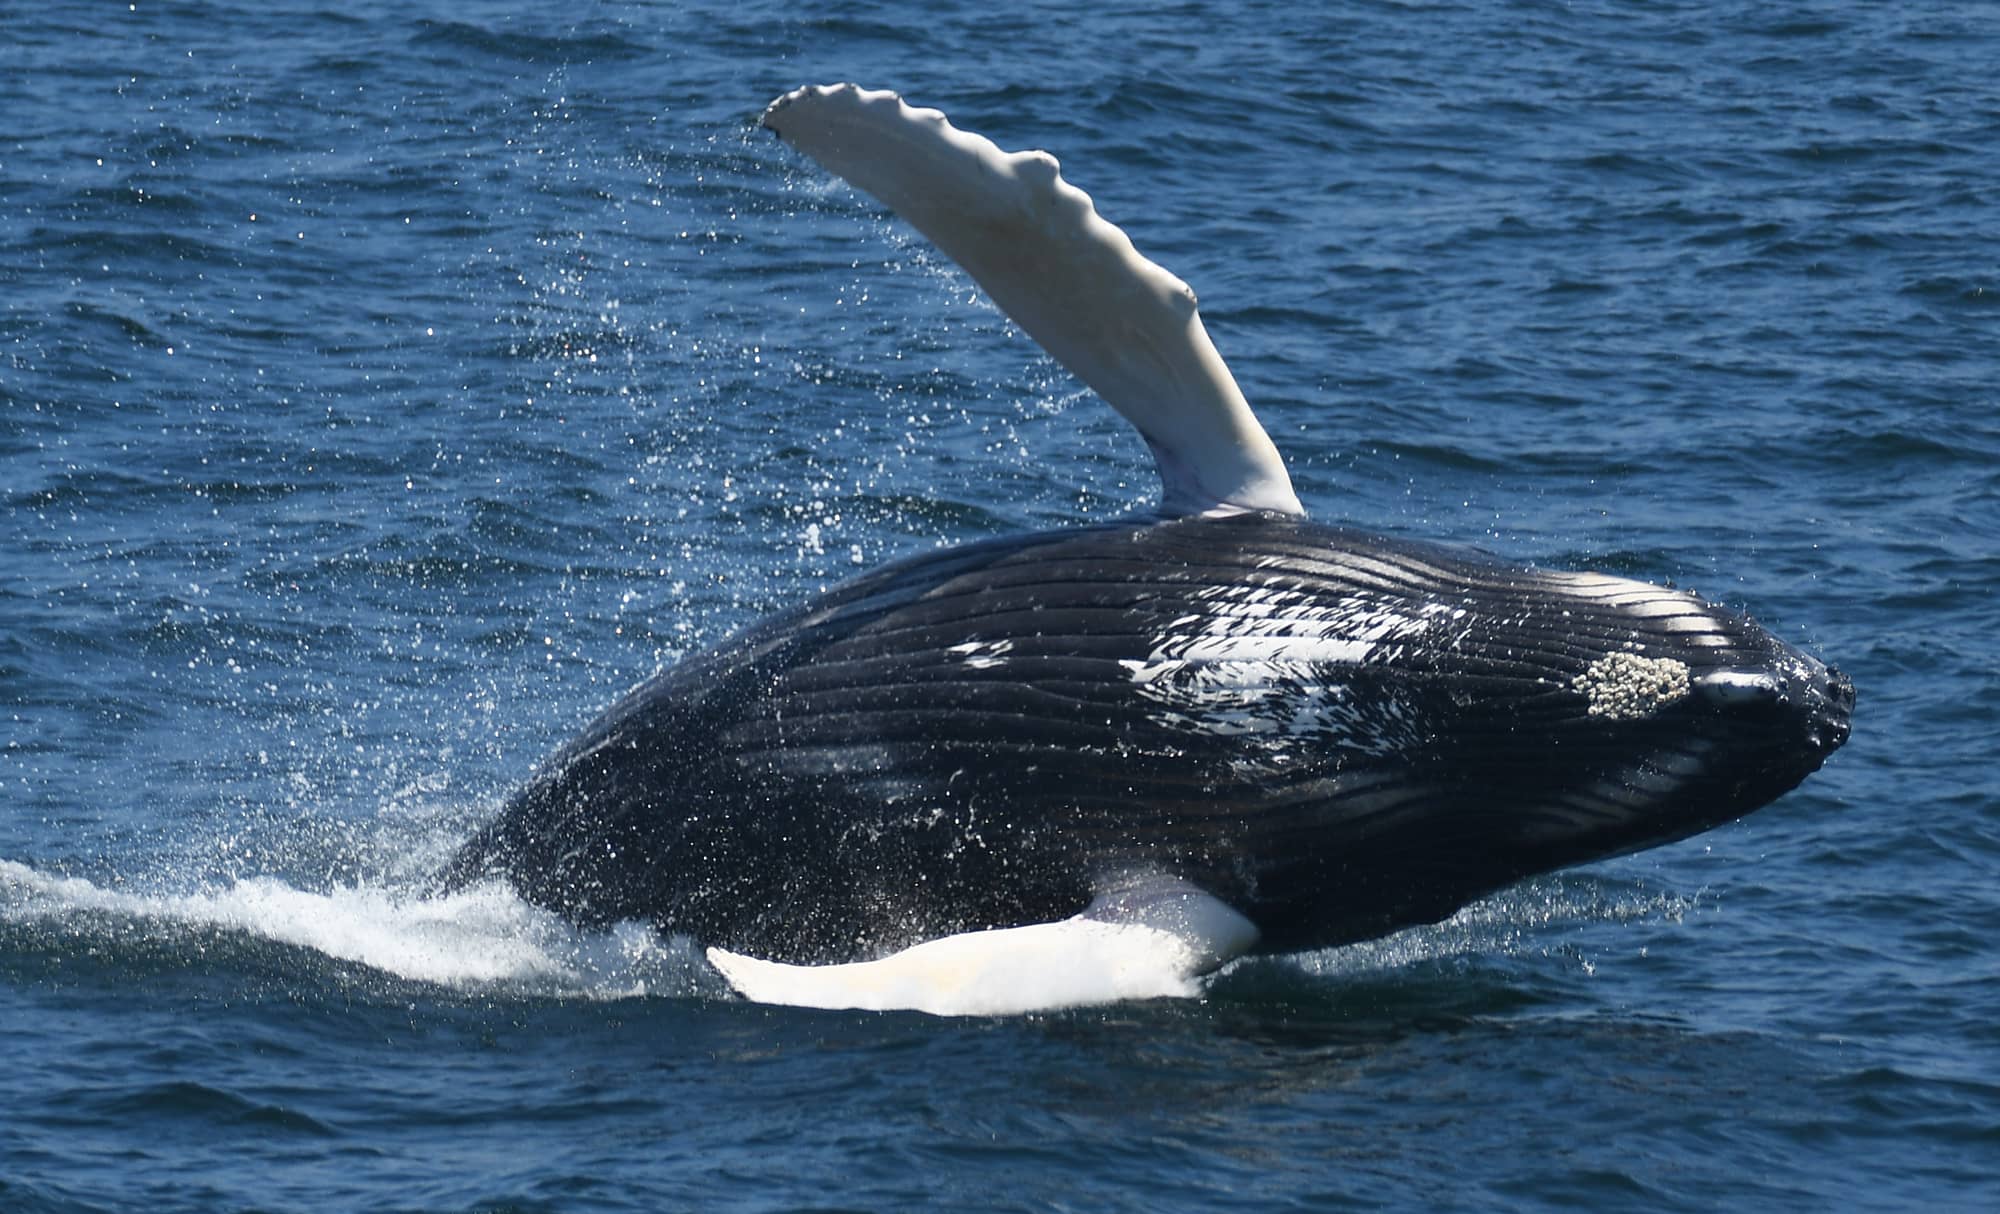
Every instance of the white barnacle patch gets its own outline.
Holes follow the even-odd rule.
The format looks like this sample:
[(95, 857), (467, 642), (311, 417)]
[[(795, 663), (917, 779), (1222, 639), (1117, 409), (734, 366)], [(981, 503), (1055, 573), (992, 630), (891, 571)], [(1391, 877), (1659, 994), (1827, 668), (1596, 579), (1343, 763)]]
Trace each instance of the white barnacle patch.
[(947, 651), (960, 656), (964, 666), (970, 669), (981, 670), (1004, 665), (1005, 657), (1013, 648), (1013, 640), (1002, 639), (994, 641), (972, 641), (949, 647)]
[(1689, 695), (1689, 668), (1681, 661), (1668, 657), (1650, 658), (1620, 651), (1597, 659), (1571, 681), (1571, 687), (1589, 699), (1588, 715), (1617, 720), (1639, 720)]

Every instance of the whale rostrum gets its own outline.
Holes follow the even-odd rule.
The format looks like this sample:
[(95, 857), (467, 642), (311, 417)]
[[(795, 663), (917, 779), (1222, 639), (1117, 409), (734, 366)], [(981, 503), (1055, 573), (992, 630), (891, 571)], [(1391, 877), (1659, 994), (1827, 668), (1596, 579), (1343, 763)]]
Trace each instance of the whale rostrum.
[(448, 889), (495, 877), (583, 926), (637, 919), (695, 938), (736, 991), (766, 1002), (973, 1014), (1198, 992), (1198, 979), (1243, 954), (1326, 948), (1441, 919), (1477, 898), (1534, 874), (1680, 839), (1753, 811), (1795, 787), (1849, 736), (1852, 682), (1744, 617), (1685, 592), (1598, 573), (1553, 571), (1307, 519), (1280, 458), (1206, 334), (1186, 284), (1139, 254), (1043, 152), (1009, 152), (891, 94), (838, 85), (801, 89), (773, 101), (762, 120), (788, 143), (887, 205), (961, 265), (1020, 327), (1138, 428), (1154, 454), (1164, 488), (1159, 516), (994, 539), (895, 561), (773, 617), (641, 683), (553, 756), (455, 858), (441, 879)]

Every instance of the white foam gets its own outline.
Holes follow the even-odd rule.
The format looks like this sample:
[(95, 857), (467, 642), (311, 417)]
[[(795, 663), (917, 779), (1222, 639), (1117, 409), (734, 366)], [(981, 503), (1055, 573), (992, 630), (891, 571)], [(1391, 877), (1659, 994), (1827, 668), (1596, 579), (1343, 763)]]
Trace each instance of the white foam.
[(0, 860), (0, 922), (63, 922), (94, 914), (145, 923), (221, 928), (370, 967), (401, 978), (461, 987), (499, 984), (556, 993), (608, 998), (648, 994), (664, 986), (678, 994), (703, 983), (695, 976), (703, 968), (686, 943), (666, 940), (642, 924), (624, 924), (604, 933), (581, 933), (499, 885), (485, 885), (437, 899), (383, 887), (341, 886), (322, 892), (300, 889), (272, 876), (237, 879), (210, 889), (184, 893), (143, 893), (107, 888), (81, 878), (53, 876), (14, 861)]

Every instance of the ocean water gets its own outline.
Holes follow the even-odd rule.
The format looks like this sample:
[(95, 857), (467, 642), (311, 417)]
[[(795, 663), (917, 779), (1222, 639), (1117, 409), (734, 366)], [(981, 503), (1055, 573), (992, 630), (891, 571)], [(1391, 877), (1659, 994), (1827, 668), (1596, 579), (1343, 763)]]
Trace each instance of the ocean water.
[[(2000, 12), (1985, 4), (1402, 3), (1010, 4), (67, 2), (0, 6), (0, 1210), (1989, 1210), (2000, 1207), (2000, 246)], [(1156, 491), (1142, 444), (909, 231), (754, 127), (763, 104), (798, 83), (844, 79), (897, 89), (1010, 147), (1048, 147), (1108, 216), (1201, 293), (1206, 322), (1319, 518), (1699, 588), (1846, 669), (1860, 688), (1853, 741), (1801, 789), (1754, 817), (1682, 844), (1532, 882), (1434, 927), (1347, 949), (1235, 965), (1196, 998), (984, 1020), (772, 1009), (734, 1000), (685, 944), (635, 929), (580, 934), (494, 889), (427, 901), (424, 879), (538, 761), (629, 684), (764, 614), (892, 555), (1142, 509)]]

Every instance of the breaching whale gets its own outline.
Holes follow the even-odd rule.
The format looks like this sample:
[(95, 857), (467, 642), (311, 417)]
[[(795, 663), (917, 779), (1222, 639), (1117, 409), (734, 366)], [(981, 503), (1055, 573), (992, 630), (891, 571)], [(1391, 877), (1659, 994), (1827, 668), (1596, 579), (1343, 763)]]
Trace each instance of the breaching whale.
[(1159, 516), (1004, 538), (915, 556), (865, 574), (646, 680), (545, 763), (446, 869), (446, 889), (503, 876), (526, 898), (586, 926), (636, 918), (695, 939), (738, 992), (768, 1002), (976, 1013), (1192, 991), (1192, 980), (1243, 954), (1329, 947), (1444, 918), (1470, 901), (1533, 874), (1680, 839), (1756, 810), (1796, 786), (1848, 737), (1852, 682), (1742, 616), (1684, 592), (1597, 573), (1546, 570), (1307, 520), (1281, 460), (1204, 331), (1187, 285), (1139, 254), (1043, 152), (1011, 153), (891, 94), (841, 86), (804, 88), (773, 101), (762, 120), (788, 143), (887, 205), (958, 262), (1015, 322), (1141, 431), (1164, 482)]

